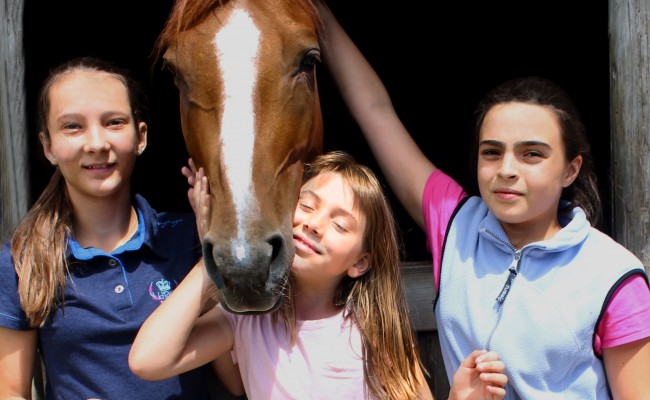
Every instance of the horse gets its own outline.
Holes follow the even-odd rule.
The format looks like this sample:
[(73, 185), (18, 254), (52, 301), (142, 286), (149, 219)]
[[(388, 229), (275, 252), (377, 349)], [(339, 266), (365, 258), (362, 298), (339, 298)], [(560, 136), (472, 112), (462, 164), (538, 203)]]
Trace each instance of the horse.
[(260, 314), (275, 310), (280, 304), (294, 254), (292, 223), (302, 178), (304, 164), (322, 151), (322, 119), (315, 69), (320, 59), (319, 37), (323, 27), (313, 0), (177, 0), (156, 43), (157, 58), (171, 71), (178, 91), (181, 127), (188, 153), (199, 167), (203, 167), (209, 182), (211, 201), (209, 230), (202, 240), (203, 259), (210, 278), (218, 289), (218, 301), (229, 311), (240, 314)]

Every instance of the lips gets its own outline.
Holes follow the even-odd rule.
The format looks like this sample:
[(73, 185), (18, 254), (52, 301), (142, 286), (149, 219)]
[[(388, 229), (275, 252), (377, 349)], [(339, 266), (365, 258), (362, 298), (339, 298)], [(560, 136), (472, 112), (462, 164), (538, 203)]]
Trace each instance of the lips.
[(299, 234), (294, 234), (293, 236), (294, 242), (296, 249), (306, 252), (310, 252), (318, 254), (323, 254), (321, 247), (316, 243), (310, 240), (304, 236)]
[(93, 164), (81, 166), (85, 169), (92, 170), (100, 170), (107, 169), (112, 167), (116, 164), (114, 163), (97, 163)]
[(506, 188), (502, 188), (493, 190), (494, 195), (497, 197), (504, 200), (513, 200), (519, 198), (524, 195), (523, 194), (523, 193), (510, 189)]

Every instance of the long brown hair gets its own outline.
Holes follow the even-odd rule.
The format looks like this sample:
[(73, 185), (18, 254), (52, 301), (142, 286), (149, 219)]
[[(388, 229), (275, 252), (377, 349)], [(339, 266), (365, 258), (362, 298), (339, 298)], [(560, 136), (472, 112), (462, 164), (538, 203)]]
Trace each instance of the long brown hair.
[[(68, 272), (67, 243), (72, 231), (72, 207), (63, 176), (57, 167), (44, 190), (13, 232), (11, 239), (11, 252), (18, 279), (18, 289), (21, 305), (31, 326), (36, 327), (42, 324), (56, 307), (63, 304), (63, 298)], [(127, 89), (134, 123), (136, 127), (147, 119), (147, 103), (141, 86), (125, 71), (104, 60), (86, 57), (71, 60), (52, 69), (42, 85), (38, 98), (37, 126), (40, 134), (49, 140), (48, 121), (50, 106), (49, 94), (51, 87), (71, 72), (81, 70), (103, 71), (114, 76), (124, 83)]]
[[(366, 227), (363, 241), (364, 251), (368, 253), (370, 269), (358, 278), (345, 277), (340, 283), (333, 302), (336, 307), (344, 309), (345, 318), (353, 321), (359, 329), (362, 338), (365, 381), (372, 393), (380, 399), (418, 399), (423, 382), (419, 382), (417, 368), (422, 368), (415, 332), (407, 305), (400, 263), (398, 239), (394, 217), (379, 181), (370, 169), (355, 162), (351, 156), (343, 152), (331, 152), (318, 157), (311, 163), (306, 165), (303, 183), (320, 174), (333, 174), (341, 176), (353, 191), (355, 208), (366, 216)], [(278, 314), (284, 319), (291, 334), (292, 342), (296, 341), (294, 301), (290, 283), (286, 291), (287, 296), (278, 310)]]

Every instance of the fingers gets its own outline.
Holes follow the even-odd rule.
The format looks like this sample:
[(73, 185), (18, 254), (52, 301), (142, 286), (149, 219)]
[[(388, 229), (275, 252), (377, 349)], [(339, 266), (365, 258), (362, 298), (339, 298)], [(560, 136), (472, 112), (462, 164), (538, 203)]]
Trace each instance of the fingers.
[(195, 184), (192, 194), (194, 198), (192, 201), (197, 220), (197, 226), (199, 233), (199, 237), (203, 238), (209, 229), (210, 207), (210, 200), (208, 180), (204, 173), (204, 171), (201, 167), (196, 174), (195, 179)]
[[(461, 364), (461, 367), (470, 368), (475, 368), (477, 365), (477, 360), (483, 355), (487, 354), (489, 352), (486, 350), (474, 350), (471, 354), (464, 359)], [(491, 359), (492, 356), (487, 357)]]
[(496, 386), (488, 385), (486, 388), (488, 393), (491, 394), (493, 399), (504, 399), (506, 395), (506, 391), (505, 388)]
[(481, 372), (494, 372), (503, 373), (505, 370), (505, 364), (499, 357), (498, 353), (493, 351), (489, 351), (481, 354), (476, 357), (475, 361), (476, 365), (476, 369)]
[(189, 186), (194, 186), (197, 172), (198, 172), (195, 164), (192, 158), (188, 158), (188, 165), (190, 166), (183, 166), (181, 169), (181, 173), (187, 178)]
[(195, 173), (197, 172), (196, 164), (194, 162), (192, 158), (189, 158), (188, 160), (188, 164), (192, 172)]

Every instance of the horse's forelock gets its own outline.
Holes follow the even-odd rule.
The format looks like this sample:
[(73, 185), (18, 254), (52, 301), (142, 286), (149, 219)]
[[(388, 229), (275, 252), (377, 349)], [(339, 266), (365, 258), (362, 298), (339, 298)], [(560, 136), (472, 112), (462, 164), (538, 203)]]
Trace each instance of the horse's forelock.
[(172, 9), (165, 25), (157, 40), (154, 48), (156, 59), (159, 59), (169, 45), (176, 42), (179, 34), (184, 31), (192, 28), (200, 22), (217, 7), (225, 5), (230, 0), (177, 0)]
[[(166, 23), (156, 42), (154, 49), (155, 59), (159, 60), (166, 48), (171, 44), (176, 42), (179, 34), (184, 31), (192, 28), (200, 22), (217, 7), (226, 5), (230, 0), (177, 0), (173, 7)], [(323, 26), (322, 21), (319, 15), (318, 9), (313, 0), (295, 0), (296, 4), (305, 8), (312, 18), (317, 28), (320, 37), (323, 30)]]

